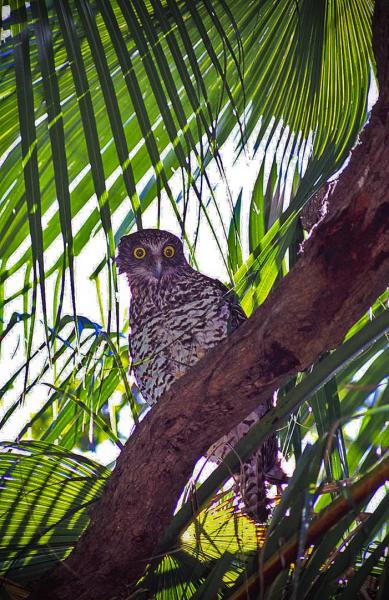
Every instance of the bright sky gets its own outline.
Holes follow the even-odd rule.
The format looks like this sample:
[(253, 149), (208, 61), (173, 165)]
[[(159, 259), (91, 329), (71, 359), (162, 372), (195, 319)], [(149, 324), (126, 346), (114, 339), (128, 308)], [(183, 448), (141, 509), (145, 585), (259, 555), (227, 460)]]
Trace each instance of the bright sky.
[[(234, 163), (235, 131), (223, 147), (222, 156), (229, 187), (230, 195), (214, 164), (209, 166), (208, 173), (213, 184), (218, 205), (223, 217), (223, 224), (220, 223), (216, 210), (211, 204), (208, 210), (224, 250), (227, 246), (222, 226), (228, 230), (232, 212), (231, 203), (235, 203), (242, 186), (243, 190), (242, 200), (243, 232), (247, 231), (248, 208), (253, 187), (263, 155), (264, 143), (253, 161), (251, 148)], [(92, 234), (89, 244), (76, 259), (77, 312), (100, 324), (101, 318), (96, 296), (94, 282), (90, 281), (89, 276), (93, 269), (100, 261), (104, 253), (105, 243), (102, 230), (96, 234)], [(215, 241), (208, 226), (202, 222), (196, 256), (199, 264), (199, 269), (208, 275), (227, 281), (227, 274)], [(0, 433), (0, 439), (6, 440), (14, 439), (29, 414), (36, 411), (47, 398), (49, 388), (38, 384), (29, 395), (26, 403), (7, 424)], [(22, 327), (21, 323), (11, 335), (7, 336), (0, 362), (1, 385), (24, 360), (22, 344), (18, 345)], [(161, 227), (176, 233), (180, 233), (174, 213), (167, 200), (163, 204)], [(111, 462), (117, 454), (117, 449), (109, 441), (99, 446), (94, 457), (105, 464)], [(128, 306), (128, 288), (124, 276), (119, 278), (119, 296), (122, 323), (126, 317)], [(92, 196), (74, 220), (74, 231), (78, 230), (90, 212), (97, 204), (96, 197)], [(21, 270), (6, 283), (6, 295), (11, 294), (21, 288), (23, 284), (24, 272)], [(192, 192), (188, 219), (189, 231), (194, 231), (197, 219), (197, 203)], [(23, 381), (21, 377), (16, 385), (6, 397), (0, 412), (0, 416), (21, 391)], [(129, 409), (122, 411), (119, 429), (126, 437), (132, 425)], [(113, 215), (113, 229), (116, 230), (129, 209), (129, 201), (123, 203), (119, 210)], [(48, 264), (54, 261), (62, 249), (62, 243), (59, 239), (50, 249), (45, 258)], [(144, 226), (152, 227), (156, 225), (156, 204), (144, 214)], [(23, 312), (20, 300), (7, 305), (4, 317), (6, 323), (9, 319), (13, 311)], [(52, 307), (52, 301), (55, 281), (52, 277), (47, 283), (48, 305)], [(176, 196), (181, 189), (180, 172), (173, 177), (172, 189)], [(368, 102), (371, 108), (377, 96), (377, 89), (373, 84)], [(43, 324), (37, 323), (36, 344), (43, 339)], [(107, 179), (107, 188), (111, 187), (115, 179), (121, 175), (118, 170)], [(266, 159), (267, 168), (265, 176), (269, 174), (272, 158), (271, 147)], [(85, 174), (85, 169), (70, 186), (75, 189)], [(44, 223), (48, 220), (58, 207), (54, 206), (44, 216)], [(65, 305), (64, 313), (72, 313), (68, 295)], [(142, 189), (150, 176), (150, 171), (139, 184), (138, 190)], [(243, 237), (242, 242), (245, 257), (248, 255), (247, 239)], [(18, 253), (20, 257), (29, 243), (27, 239)], [(282, 156), (282, 143), (278, 155)], [(251, 139), (255, 139), (255, 131)]]

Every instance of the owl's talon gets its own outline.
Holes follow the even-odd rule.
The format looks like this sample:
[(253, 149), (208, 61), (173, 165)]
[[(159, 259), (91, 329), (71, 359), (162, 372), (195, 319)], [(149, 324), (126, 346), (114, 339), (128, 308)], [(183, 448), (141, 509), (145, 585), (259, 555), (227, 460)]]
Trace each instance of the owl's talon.
[(180, 371), (176, 371), (174, 374), (175, 379), (179, 379), (180, 378), (186, 374), (186, 371), (178, 370)]
[(199, 359), (203, 358), (206, 353), (206, 352), (203, 348), (197, 347), (196, 350), (196, 354), (198, 358)]

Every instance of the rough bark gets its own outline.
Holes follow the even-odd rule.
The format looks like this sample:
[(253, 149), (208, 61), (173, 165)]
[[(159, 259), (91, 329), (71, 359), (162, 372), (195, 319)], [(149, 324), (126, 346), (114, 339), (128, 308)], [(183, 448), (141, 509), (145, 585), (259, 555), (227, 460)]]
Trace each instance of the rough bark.
[(141, 574), (171, 517), (176, 501), (198, 458), (218, 438), (241, 420), (266, 396), (285, 382), (292, 374), (307, 368), (323, 353), (339, 345), (347, 331), (386, 287), (389, 277), (389, 8), (386, 0), (378, 0), (376, 8), (374, 36), (380, 88), (380, 97), (348, 165), (332, 191), (326, 216), (314, 229), (297, 264), (254, 315), (229, 338), (208, 354), (184, 377), (177, 382), (145, 419), (127, 442), (101, 500), (91, 515), (91, 523), (70, 557), (41, 583), (31, 597), (35, 599), (68, 600), (104, 600), (121, 597)]

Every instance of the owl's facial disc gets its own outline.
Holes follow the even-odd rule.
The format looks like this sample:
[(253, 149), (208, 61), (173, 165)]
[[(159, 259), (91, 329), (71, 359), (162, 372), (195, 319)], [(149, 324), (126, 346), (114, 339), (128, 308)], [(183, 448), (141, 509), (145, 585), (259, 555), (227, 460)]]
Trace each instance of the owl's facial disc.
[(168, 232), (160, 230), (143, 230), (138, 232), (122, 237), (119, 244), (117, 261), (120, 273), (126, 273), (129, 282), (131, 286), (141, 282), (152, 284), (154, 282), (158, 284), (164, 279), (170, 277), (179, 272), (177, 267), (189, 266), (184, 256), (182, 244), (180, 240), (175, 236)]

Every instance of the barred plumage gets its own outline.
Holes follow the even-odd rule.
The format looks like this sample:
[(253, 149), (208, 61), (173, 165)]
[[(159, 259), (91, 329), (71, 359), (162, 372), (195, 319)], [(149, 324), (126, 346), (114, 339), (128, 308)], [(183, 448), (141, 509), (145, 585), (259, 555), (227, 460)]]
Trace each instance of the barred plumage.
[[(144, 230), (121, 238), (117, 262), (121, 273), (126, 273), (131, 292), (129, 341), (132, 372), (142, 395), (149, 404), (155, 403), (177, 378), (181, 377), (191, 367), (211, 348), (217, 344), (244, 321), (246, 317), (235, 296), (219, 281), (208, 277), (191, 268), (185, 258), (180, 240), (171, 233), (159, 230)], [(256, 520), (262, 522), (268, 517), (265, 481), (282, 481), (284, 476), (279, 464), (277, 443), (274, 435), (250, 460), (242, 464), (240, 472), (235, 476), (236, 488), (242, 498), (244, 511)], [(271, 406), (271, 401), (261, 405), (241, 423), (209, 449), (207, 455), (213, 460), (221, 460), (247, 431)]]

